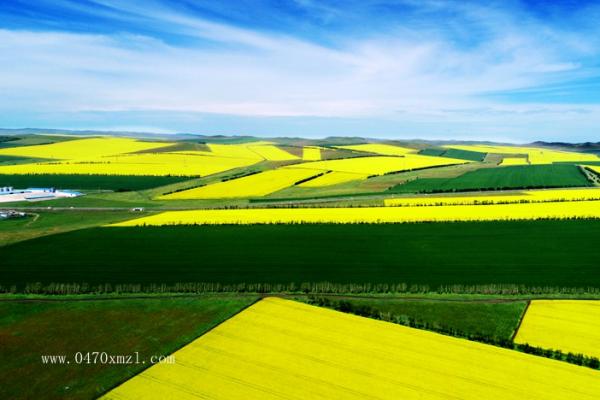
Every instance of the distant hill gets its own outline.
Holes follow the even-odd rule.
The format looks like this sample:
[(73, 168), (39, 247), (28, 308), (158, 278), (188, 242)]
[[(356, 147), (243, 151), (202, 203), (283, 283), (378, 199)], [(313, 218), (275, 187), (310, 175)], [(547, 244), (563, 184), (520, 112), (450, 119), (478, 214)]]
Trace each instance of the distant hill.
[[(331, 136), (321, 139), (315, 139), (296, 137), (264, 137), (249, 135), (198, 134), (185, 132), (169, 134), (161, 133), (124, 131), (78, 130), (34, 128), (6, 129), (0, 128), (0, 142), (9, 142), (16, 136), (41, 135), (66, 135), (91, 136), (106, 135), (156, 140), (183, 141), (190, 141), (202, 143), (237, 143), (264, 140), (269, 140), (284, 145), (302, 146), (307, 145), (335, 146), (360, 144), (377, 142), (401, 145), (409, 145), (416, 148), (425, 148), (452, 144), (456, 145), (481, 144), (485, 145), (510, 144), (487, 141), (461, 140), (430, 140), (414, 138), (410, 139), (387, 139), (352, 136)], [(600, 153), (600, 142), (571, 143), (565, 142), (553, 142), (537, 141), (528, 145), (576, 151)]]
[(567, 142), (553, 142), (537, 141), (531, 144), (535, 146), (563, 149), (567, 150), (583, 152), (600, 153), (600, 142), (569, 143)]

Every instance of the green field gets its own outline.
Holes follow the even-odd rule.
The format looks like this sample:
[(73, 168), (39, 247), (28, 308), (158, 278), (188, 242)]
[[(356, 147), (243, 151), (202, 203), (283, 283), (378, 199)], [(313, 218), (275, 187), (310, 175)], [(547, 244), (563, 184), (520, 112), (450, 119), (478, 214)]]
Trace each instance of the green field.
[(442, 156), (446, 151), (445, 149), (441, 148), (428, 148), (421, 150), (418, 154), (430, 156)]
[(22, 175), (12, 174), (10, 175), (0, 174), (0, 186), (11, 186), (22, 189), (33, 187), (54, 187), (58, 189), (101, 190), (130, 191), (147, 189), (167, 185), (192, 179), (191, 177), (169, 176), (149, 176), (105, 175), (58, 174), (28, 174)]
[[(74, 354), (98, 351), (113, 355), (131, 355), (138, 352), (140, 362), (153, 356), (168, 355), (255, 301), (255, 296), (211, 296), (209, 297), (160, 299), (75, 301), (36, 301), (30, 302), (0, 301), (0, 374), (3, 378), (0, 388), (0, 399), (90, 399), (98, 396), (148, 367), (149, 362), (129, 365), (107, 364), (76, 364)], [(43, 364), (41, 355), (66, 355), (71, 364)]]
[(413, 326), (426, 327), (432, 330), (440, 331), (458, 336), (467, 336), (471, 335), (499, 340), (510, 340), (515, 332), (526, 306), (526, 301), (510, 301), (500, 302), (493, 300), (471, 301), (410, 299), (378, 298), (336, 297), (319, 297), (308, 302), (338, 310)]
[(419, 150), (419, 154), (431, 156), (444, 157), (474, 161), (483, 161), (487, 155), (486, 153), (471, 151), (455, 149), (435, 148), (427, 148), (420, 151)]
[(4, 136), (0, 137), (0, 148), (9, 147), (27, 146), (38, 145), (42, 145), (66, 141), (80, 139), (76, 136), (62, 135), (49, 135), (31, 134), (20, 136)]
[(4, 220), (0, 221), (0, 246), (37, 237), (55, 234), (80, 229), (126, 220), (139, 215), (128, 211), (73, 211), (59, 212), (48, 211), (32, 213), (25, 218)]
[(455, 149), (447, 149), (442, 156), (445, 157), (454, 158), (473, 161), (482, 161), (486, 158), (487, 153), (478, 152), (465, 150)]
[(36, 282), (49, 283), (56, 282), (97, 284), (108, 283), (142, 283), (213, 282), (227, 284), (251, 283), (330, 282), (340, 284), (390, 284), (427, 285), (432, 290), (444, 285), (511, 284), (533, 287), (544, 286), (563, 288), (586, 287), (600, 287), (600, 277), (598, 273), (600, 220), (538, 221), (356, 225), (318, 225), (193, 226), (113, 228), (94, 228), (47, 236), (0, 247), (0, 284), (7, 286)]
[(478, 169), (453, 178), (431, 178), (417, 179), (390, 188), (388, 192), (397, 193), (424, 193), (491, 190), (520, 189), (592, 186), (578, 166), (563, 164), (547, 165), (508, 166), (504, 167)]
[(558, 165), (562, 164), (566, 164), (585, 165), (600, 166), (600, 161), (574, 161), (570, 162), (566, 161), (568, 162), (555, 162), (554, 164)]
[(11, 164), (20, 162), (26, 160), (31, 160), (29, 159), (17, 156), (12, 156), (0, 155), (0, 164)]

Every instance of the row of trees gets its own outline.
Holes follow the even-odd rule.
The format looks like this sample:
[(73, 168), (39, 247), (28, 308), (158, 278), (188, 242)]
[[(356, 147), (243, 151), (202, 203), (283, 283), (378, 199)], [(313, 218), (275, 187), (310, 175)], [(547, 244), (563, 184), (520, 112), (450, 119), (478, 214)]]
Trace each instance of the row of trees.
[(284, 293), (325, 294), (478, 294), (503, 295), (600, 295), (600, 288), (596, 287), (579, 288), (544, 286), (533, 286), (506, 284), (468, 285), (444, 285), (437, 287), (421, 284), (391, 283), (339, 283), (325, 282), (255, 283), (251, 282), (231, 283), (207, 282), (153, 283), (144, 284), (140, 283), (124, 283), (120, 284), (106, 283), (97, 284), (83, 283), (46, 283), (36, 282), (23, 285), (0, 285), (0, 293), (53, 294), (119, 293), (204, 293), (221, 292)]

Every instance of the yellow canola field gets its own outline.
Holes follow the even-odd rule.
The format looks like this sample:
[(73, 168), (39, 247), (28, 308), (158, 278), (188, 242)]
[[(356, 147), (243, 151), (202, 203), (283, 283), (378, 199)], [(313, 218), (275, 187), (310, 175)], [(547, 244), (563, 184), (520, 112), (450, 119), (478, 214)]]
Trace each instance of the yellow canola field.
[(397, 156), (402, 156), (408, 153), (414, 153), (417, 151), (415, 149), (386, 144), (358, 144), (360, 145), (337, 146), (339, 148), (350, 150), (358, 151), (367, 152), (384, 155)]
[(537, 190), (531, 190), (513, 194), (498, 195), (444, 196), (433, 196), (409, 197), (385, 199), (383, 203), (387, 206), (398, 206), (402, 207), (415, 206), (465, 205), (476, 204), (482, 205), (533, 202), (579, 201), (588, 200), (600, 200), (600, 188), (591, 188), (589, 189), (559, 189)]
[(188, 176), (204, 176), (236, 168), (252, 165), (259, 161), (251, 159), (221, 157), (186, 154), (160, 153), (145, 153), (141, 154), (105, 157), (87, 160), (13, 165), (0, 166), (0, 174), (97, 174), (120, 175), (148, 175), (163, 176), (167, 175)]
[(558, 349), (566, 353), (570, 352), (600, 358), (600, 301), (568, 300), (533, 300), (529, 306), (515, 338), (516, 343), (528, 343), (533, 346), (537, 346), (548, 349)]
[(391, 172), (412, 170), (422, 168), (455, 164), (463, 164), (467, 161), (448, 158), (435, 157), (412, 154), (408, 154), (402, 157), (379, 156), (367, 157), (361, 157), (311, 162), (293, 165), (293, 168), (301, 168), (350, 173), (366, 175), (380, 175)]
[(600, 166), (588, 166), (586, 165), (585, 167), (599, 174), (600, 174)]
[(287, 152), (273, 145), (248, 145), (248, 149), (258, 154), (259, 156), (268, 161), (279, 161), (296, 160), (300, 158)]
[(529, 164), (526, 158), (509, 157), (505, 157), (500, 164), (501, 166), (522, 165), (529, 165)]
[(359, 180), (366, 179), (368, 175), (344, 172), (336, 172), (334, 171), (310, 180), (299, 185), (299, 187), (320, 187), (333, 185), (347, 182), (355, 180)]
[(520, 204), (501, 204), (485, 206), (475, 205), (427, 207), (379, 207), (331, 208), (296, 208), (209, 210), (171, 211), (118, 223), (110, 226), (172, 225), (185, 224), (251, 224), (290, 223), (393, 223), (416, 222), (459, 221), (527, 220), (536, 219), (593, 218), (600, 218), (600, 201), (583, 201), (579, 202), (532, 203)]
[(144, 142), (127, 138), (102, 137), (98, 138), (80, 139), (42, 145), (24, 146), (4, 149), (0, 149), (0, 155), (29, 157), (34, 158), (41, 158), (63, 160), (73, 160), (92, 159), (100, 157), (153, 149), (167, 146), (173, 144), (164, 142)]
[(526, 154), (530, 164), (550, 164), (554, 162), (561, 162), (570, 161), (575, 162), (596, 161), (600, 161), (598, 156), (591, 154), (553, 150), (533, 147), (507, 146), (470, 145), (449, 145), (444, 147), (473, 151), (501, 154)]
[(283, 189), (293, 185), (297, 182), (315, 176), (316, 172), (312, 170), (286, 168), (267, 171), (227, 181), (161, 196), (157, 199), (164, 200), (197, 199), (212, 199), (233, 198), (256, 197), (263, 196)]
[(595, 399), (600, 391), (600, 372), (558, 361), (385, 322), (277, 298), (265, 298), (174, 353), (175, 364), (156, 364), (106, 394), (103, 399), (241, 399), (246, 400), (295, 399), (327, 399), (434, 400), (457, 399), (469, 400), (492, 399), (514, 400)]
[(321, 152), (319, 147), (306, 146), (304, 147), (303, 148), (303, 155), (302, 159), (306, 161), (317, 161), (321, 160)]
[(255, 152), (248, 148), (248, 144), (216, 144), (210, 143), (206, 145), (208, 146), (212, 155), (216, 156), (236, 158), (249, 159), (257, 161), (261, 161), (265, 159)]

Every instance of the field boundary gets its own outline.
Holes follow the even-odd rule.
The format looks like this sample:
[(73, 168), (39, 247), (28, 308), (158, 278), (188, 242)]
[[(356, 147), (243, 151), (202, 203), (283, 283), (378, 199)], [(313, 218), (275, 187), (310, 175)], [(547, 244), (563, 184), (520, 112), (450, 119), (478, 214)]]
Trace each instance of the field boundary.
[(524, 309), (520, 317), (517, 325), (512, 335), (511, 336), (511, 341), (515, 342), (514, 341), (514, 340), (522, 324), (528, 310), (531, 304), (531, 300), (528, 300)]
[[(243, 307), (222, 321), (192, 339), (188, 342), (181, 345), (174, 349), (169, 355), (169, 356), (175, 353), (206, 334), (210, 332), (216, 328), (229, 320), (247, 309), (255, 304), (264, 298), (260, 297), (249, 304)], [(147, 364), (145, 368), (143, 368), (132, 376), (129, 377), (122, 381), (121, 381), (110, 387), (97, 398), (99, 398), (138, 375), (142, 373), (148, 369), (157, 364)]]

